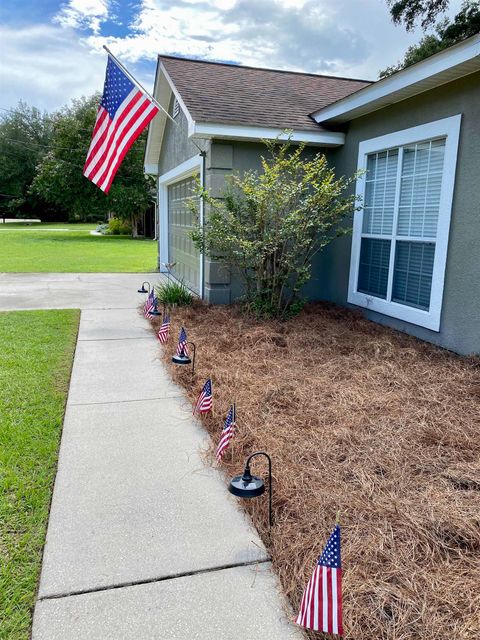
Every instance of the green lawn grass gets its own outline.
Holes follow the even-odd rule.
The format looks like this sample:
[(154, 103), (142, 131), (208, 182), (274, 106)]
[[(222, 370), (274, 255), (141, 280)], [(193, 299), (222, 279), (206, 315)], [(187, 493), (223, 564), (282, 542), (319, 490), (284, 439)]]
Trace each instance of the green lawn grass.
[[(125, 236), (93, 236), (88, 232), (96, 228), (95, 224), (35, 223), (29, 226), (22, 223), (10, 223), (4, 225), (0, 223), (0, 272), (150, 272), (156, 270), (157, 247), (155, 241), (148, 239), (135, 239)], [(63, 229), (58, 232), (52, 229)]]
[(38, 581), (52, 489), (56, 468), (58, 448), (79, 320), (79, 310), (0, 312), (0, 640), (28, 640), (30, 631), (32, 610)]

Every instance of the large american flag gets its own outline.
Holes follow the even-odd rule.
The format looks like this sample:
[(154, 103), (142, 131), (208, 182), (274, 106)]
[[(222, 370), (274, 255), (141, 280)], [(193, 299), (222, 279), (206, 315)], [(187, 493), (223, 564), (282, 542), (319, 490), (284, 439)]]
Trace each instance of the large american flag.
[(170, 317), (167, 315), (165, 315), (161, 326), (158, 332), (158, 338), (161, 343), (164, 344), (168, 341), (169, 334), (170, 328)]
[(296, 623), (308, 629), (316, 631), (322, 631), (326, 633), (343, 635), (342, 620), (341, 556), (340, 541), (340, 528), (337, 524), (326, 545), (314, 571), (305, 589)]
[(159, 110), (149, 97), (131, 81), (109, 54), (103, 93), (98, 110), (91, 142), (82, 174), (104, 191), (108, 193), (115, 175), (126, 154), (134, 142)]
[(212, 386), (211, 379), (208, 379), (204, 385), (195, 405), (193, 413), (195, 414), (198, 410), (199, 413), (205, 413), (211, 410), (213, 404), (212, 391)]
[(179, 336), (178, 344), (177, 346), (176, 353), (177, 355), (181, 355), (182, 353), (186, 356), (190, 355), (189, 354), (187, 342), (187, 335), (185, 330), (182, 326)]
[(220, 440), (218, 444), (215, 456), (220, 461), (229, 445), (235, 433), (236, 426), (235, 405), (232, 405), (230, 408), (225, 421), (221, 435)]

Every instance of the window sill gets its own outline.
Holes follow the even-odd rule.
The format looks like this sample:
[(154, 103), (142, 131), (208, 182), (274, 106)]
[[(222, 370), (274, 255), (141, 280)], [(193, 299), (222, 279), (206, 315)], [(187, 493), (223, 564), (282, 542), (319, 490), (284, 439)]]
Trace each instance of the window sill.
[(349, 303), (380, 313), (384, 315), (402, 320), (418, 326), (421, 326), (436, 332), (440, 331), (440, 314), (433, 313), (431, 310), (427, 311), (401, 304), (384, 300), (364, 293), (354, 292), (349, 292), (348, 299)]

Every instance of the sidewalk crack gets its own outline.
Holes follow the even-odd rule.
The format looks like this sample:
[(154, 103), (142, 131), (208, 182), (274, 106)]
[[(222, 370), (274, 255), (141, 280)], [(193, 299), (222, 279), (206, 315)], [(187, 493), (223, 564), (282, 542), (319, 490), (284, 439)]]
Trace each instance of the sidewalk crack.
[(147, 579), (102, 586), (89, 589), (77, 590), (38, 597), (38, 602), (49, 600), (53, 600), (76, 596), (102, 592), (119, 589), (163, 582), (179, 578), (204, 574), (217, 572), (245, 566), (252, 566), (271, 563), (271, 558), (264, 558), (247, 562), (228, 564), (185, 572), (181, 572), (161, 577)]

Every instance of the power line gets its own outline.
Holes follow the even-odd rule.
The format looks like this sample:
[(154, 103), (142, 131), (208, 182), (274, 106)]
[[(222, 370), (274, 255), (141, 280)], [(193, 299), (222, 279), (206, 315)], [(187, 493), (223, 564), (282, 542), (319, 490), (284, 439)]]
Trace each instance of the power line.
[(78, 151), (87, 154), (88, 147), (77, 148), (73, 147), (59, 147), (55, 145), (44, 145), (44, 144), (32, 141), (27, 143), (22, 140), (11, 138), (6, 137), (2, 137), (3, 140), (6, 140), (14, 143), (21, 144), (25, 145), (30, 144), (52, 150)]
[[(73, 152), (80, 152), (86, 155), (88, 150), (88, 147), (62, 147), (47, 145), (32, 141), (27, 143), (22, 140), (11, 138), (3, 137), (3, 139), (15, 144), (23, 147), (38, 154), (41, 153), (39, 149), (34, 147), (39, 147), (47, 149), (51, 151), (62, 150)], [(57, 162), (61, 162), (70, 166), (82, 169), (83, 171), (84, 166), (77, 164), (56, 157), (51, 159)], [(117, 175), (115, 180), (129, 180), (137, 181), (138, 179), (133, 177)], [(4, 107), (0, 107), (1, 110), (13, 113), (22, 113), (18, 110), (12, 110)], [(78, 128), (77, 130), (91, 133), (92, 129)], [(15, 158), (15, 154), (11, 153), (9, 154), (7, 150), (2, 152)]]
[[(83, 169), (84, 165), (77, 164), (58, 158), (51, 158), (55, 162), (60, 162), (76, 168)], [(130, 176), (120, 176), (117, 173), (116, 180), (124, 181), (125, 180), (138, 181), (138, 179)], [(17, 143), (32, 151), (36, 153), (40, 153), (39, 150), (32, 148), (27, 145), (23, 143)], [(10, 153), (7, 151), (1, 152), (12, 157), (16, 157), (14, 153)]]

